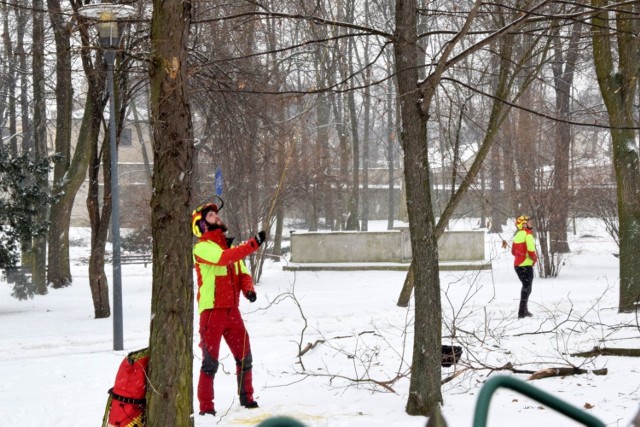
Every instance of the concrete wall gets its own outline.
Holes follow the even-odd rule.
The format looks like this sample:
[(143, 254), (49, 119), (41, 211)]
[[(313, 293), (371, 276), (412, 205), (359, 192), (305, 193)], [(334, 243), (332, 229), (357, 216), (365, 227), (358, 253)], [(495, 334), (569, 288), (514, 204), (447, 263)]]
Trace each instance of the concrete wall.
[[(411, 258), (411, 246), (408, 228), (395, 230), (374, 232), (291, 232), (291, 261), (297, 263), (337, 263), (360, 262), (409, 262)], [(484, 242), (484, 231), (447, 231), (438, 242), (439, 257), (440, 261), (481, 261), (485, 259)]]
[(480, 261), (485, 260), (485, 231), (445, 231), (438, 242), (439, 259), (442, 261)]

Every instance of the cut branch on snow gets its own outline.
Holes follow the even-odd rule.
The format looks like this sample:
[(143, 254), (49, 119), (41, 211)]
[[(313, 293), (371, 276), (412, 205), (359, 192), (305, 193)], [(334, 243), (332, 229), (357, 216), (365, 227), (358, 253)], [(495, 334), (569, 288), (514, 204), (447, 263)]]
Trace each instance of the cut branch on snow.
[(527, 380), (536, 380), (545, 378), (556, 377), (561, 377), (573, 375), (577, 375), (586, 374), (590, 373), (596, 375), (607, 375), (608, 371), (607, 368), (591, 370), (588, 370), (575, 367), (565, 367), (561, 368), (547, 368), (536, 372), (531, 375)]
[(494, 371), (500, 371), (504, 370), (519, 374), (534, 374), (535, 372), (536, 371), (528, 370), (524, 370), (515, 368), (513, 364), (510, 362), (507, 363), (501, 367), (495, 368), (492, 369), (492, 373)]
[(584, 352), (574, 353), (570, 356), (579, 357), (583, 357), (612, 356), (637, 357), (640, 357), (640, 349), (622, 348), (602, 348), (594, 347), (592, 350)]

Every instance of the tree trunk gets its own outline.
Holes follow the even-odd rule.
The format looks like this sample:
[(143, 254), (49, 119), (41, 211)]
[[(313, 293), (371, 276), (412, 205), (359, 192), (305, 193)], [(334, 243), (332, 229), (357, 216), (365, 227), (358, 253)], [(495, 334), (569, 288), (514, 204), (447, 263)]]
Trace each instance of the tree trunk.
[(150, 386), (147, 392), (147, 425), (153, 427), (169, 426), (180, 427), (193, 425), (193, 318), (194, 296), (192, 270), (191, 198), (193, 193), (193, 178), (191, 173), (193, 164), (194, 144), (188, 93), (187, 45), (191, 18), (191, 2), (176, 0), (154, 0), (151, 27), (151, 63), (150, 72), (154, 163), (152, 207), (153, 275), (151, 310), (152, 315), (149, 347), (150, 355), (148, 378)]
[[(504, 197), (502, 197), (501, 184), (503, 176), (501, 173), (502, 167), (500, 144), (498, 140), (498, 144), (492, 144), (490, 155), (489, 174), (490, 186), (489, 199), (491, 202), (491, 210), (489, 214), (490, 220), (490, 225), (488, 228), (488, 233), (502, 233), (503, 229), (503, 225), (506, 218), (503, 212), (504, 204)], [(502, 138), (502, 135), (497, 135), (497, 138)]]
[[(488, 231), (490, 233), (501, 233), (505, 217), (503, 211), (504, 199), (501, 195), (501, 183), (504, 175), (501, 173), (503, 170), (501, 162), (501, 142), (506, 140), (502, 132), (498, 132), (495, 137), (496, 143), (492, 144), (489, 155), (489, 165), (490, 193), (489, 200), (491, 201), (490, 224)], [(492, 65), (495, 70), (503, 62), (497, 54), (492, 59)], [(495, 92), (499, 84), (500, 78), (496, 77), (492, 82), (492, 88)]]
[(11, 12), (9, 9), (8, 3), (4, 2), (2, 8), (4, 16), (3, 23), (3, 32), (2, 36), (6, 62), (5, 69), (7, 84), (6, 88), (7, 94), (7, 115), (9, 136), (8, 137), (8, 143), (12, 157), (17, 157), (19, 153), (17, 142), (17, 135), (16, 98), (15, 94), (16, 88), (16, 67), (15, 54), (13, 44), (11, 37), (13, 33), (10, 28), (9, 21)]
[[(520, 108), (516, 113), (517, 119), (517, 129), (516, 133), (517, 137), (514, 145), (515, 151), (514, 155), (517, 176), (520, 186), (517, 190), (517, 199), (518, 209), (515, 216), (524, 215), (534, 216), (534, 209), (536, 206), (535, 197), (536, 183), (535, 174), (537, 170), (536, 163), (537, 156), (534, 155), (535, 151), (534, 147), (536, 143), (535, 132), (535, 117), (530, 113)], [(532, 89), (525, 89), (519, 101), (519, 105), (526, 106), (532, 105), (533, 100)], [(523, 85), (525, 79), (523, 75), (520, 78)]]
[(351, 125), (352, 148), (351, 152), (352, 168), (351, 187), (349, 192), (347, 220), (345, 230), (360, 230), (359, 214), (360, 168), (359, 164), (360, 160), (359, 136), (358, 133), (357, 118), (354, 95), (353, 91), (350, 91), (347, 96), (350, 121)]
[(71, 84), (71, 56), (69, 27), (66, 20), (66, 13), (62, 12), (59, 0), (47, 0), (47, 6), (54, 33), (56, 49), (56, 115), (55, 152), (62, 158), (54, 164), (53, 195), (60, 198), (51, 206), (50, 215), (51, 224), (48, 237), (48, 260), (47, 281), (55, 288), (60, 288), (71, 284), (72, 280), (70, 269), (69, 252), (69, 232), (71, 212), (75, 196), (85, 177), (88, 161), (88, 157), (84, 151), (86, 145), (82, 140), (78, 140), (73, 160), (71, 160), (71, 140), (73, 88)]
[[(28, 88), (30, 84), (30, 77), (27, 68), (27, 57), (24, 46), (25, 30), (28, 20), (28, 15), (27, 11), (16, 6), (13, 11), (15, 18), (15, 34), (16, 38), (15, 57), (14, 65), (16, 74), (15, 79), (16, 84), (19, 76), (19, 93), (17, 99), (19, 101), (21, 130), (20, 147), (19, 152), (24, 155), (28, 155), (29, 160), (35, 160), (35, 155), (31, 133), (32, 128)], [(35, 260), (35, 254), (32, 244), (34, 239), (30, 236), (22, 240), (20, 247), (21, 251), (22, 265), (28, 265), (33, 273)], [(28, 185), (38, 178), (31, 176), (26, 179)], [(29, 285), (33, 288), (33, 280)], [(16, 114), (15, 118), (17, 121), (18, 117)]]
[(517, 188), (516, 181), (517, 173), (515, 165), (515, 151), (513, 115), (508, 120), (509, 124), (505, 132), (505, 139), (503, 142), (503, 162), (502, 166), (504, 186), (504, 194), (507, 199), (506, 203), (508, 207), (508, 211), (513, 218), (519, 210), (517, 204)]
[(559, 60), (552, 65), (554, 77), (554, 86), (556, 97), (556, 115), (560, 119), (556, 124), (554, 163), (553, 200), (549, 221), (549, 245), (551, 253), (570, 253), (568, 242), (568, 224), (570, 200), (568, 187), (569, 183), (569, 163), (572, 143), (570, 118), (571, 114), (570, 108), (571, 90), (573, 83), (573, 77), (579, 50), (577, 45), (578, 41), (578, 36), (581, 32), (581, 23), (577, 21), (572, 30), (572, 34), (566, 55), (562, 54), (561, 44), (558, 34), (555, 38), (555, 57)]
[(91, 132), (94, 112), (93, 104), (99, 100), (89, 96), (85, 99), (85, 108), (71, 165), (63, 181), (54, 183), (54, 190), (59, 197), (58, 201), (51, 206), (50, 216), (52, 220), (49, 232), (48, 275), (48, 281), (55, 288), (60, 288), (71, 284), (72, 279), (70, 271), (69, 252), (69, 233), (71, 213), (73, 207), (75, 196), (85, 179), (88, 166), (90, 162)]
[[(321, 211), (324, 213), (325, 223), (333, 230), (339, 215), (336, 209), (340, 196), (335, 194), (339, 184), (332, 174), (332, 161), (330, 144), (329, 129), (331, 122), (331, 114), (333, 103), (333, 97), (337, 96), (320, 91), (317, 95), (316, 120), (316, 135), (317, 165), (318, 171), (316, 175), (319, 179), (315, 180), (312, 196), (312, 205), (318, 222)], [(335, 84), (335, 71), (338, 61), (333, 61), (331, 56), (326, 53), (331, 52), (335, 54), (334, 49), (330, 50), (323, 46), (319, 46), (314, 52), (316, 67), (316, 78), (320, 87), (329, 87)], [(317, 39), (330, 37), (329, 31), (323, 26), (312, 26), (313, 36)], [(314, 228), (309, 231), (317, 231), (317, 223)], [(334, 119), (338, 121), (337, 115)]]
[[(339, 155), (339, 175), (337, 185), (337, 194), (338, 200), (335, 218), (335, 225), (331, 228), (337, 230), (342, 230), (346, 229), (346, 221), (348, 214), (349, 196), (348, 192), (349, 174), (350, 149), (349, 132), (347, 121), (348, 117), (344, 106), (346, 95), (338, 92), (331, 95), (333, 113), (339, 145), (338, 151)], [(346, 41), (342, 40), (345, 30), (342, 28), (337, 28), (333, 36), (336, 37), (334, 59), (336, 68), (335, 73), (327, 74), (329, 87), (333, 86), (340, 75), (343, 82), (348, 76), (347, 63)], [(344, 1), (338, 1), (335, 6), (337, 19), (340, 21), (345, 20)]]
[(387, 107), (386, 118), (387, 116), (387, 143), (386, 150), (388, 166), (388, 205), (387, 229), (391, 231), (394, 227), (395, 219), (395, 210), (396, 206), (395, 199), (395, 160), (394, 151), (396, 131), (394, 116), (394, 110), (393, 95), (395, 88), (393, 84), (393, 79), (389, 79), (388, 82), (387, 97), (386, 101)]
[[(346, 230), (360, 230), (359, 213), (360, 175), (360, 142), (358, 126), (358, 115), (356, 110), (354, 90), (350, 90), (347, 94), (347, 98), (352, 145), (351, 149), (352, 171), (351, 188), (349, 192), (349, 196), (348, 213), (346, 226)], [(354, 77), (354, 39), (350, 37), (348, 43), (347, 55), (349, 75)], [(347, 22), (353, 22), (353, 6), (351, 3), (347, 8)], [(351, 78), (352, 86), (355, 84), (354, 78)]]
[[(85, 141), (88, 161), (88, 187), (86, 203), (91, 229), (91, 247), (88, 270), (90, 287), (94, 309), (94, 315), (96, 319), (110, 317), (110, 309), (108, 281), (105, 271), (105, 249), (109, 228), (112, 209), (111, 178), (111, 154), (109, 148), (109, 129), (105, 128), (103, 145), (98, 144), (101, 123), (105, 123), (104, 110), (109, 98), (105, 82), (105, 64), (100, 53), (93, 62), (90, 49), (82, 49), (81, 56), (84, 70), (88, 83), (88, 94), (83, 121), (78, 139)], [(100, 212), (99, 191), (99, 176), (102, 165), (104, 187), (102, 209), (102, 216)], [(87, 31), (82, 31), (81, 35), (83, 46), (90, 46), (90, 40)]]
[(32, 136), (32, 125), (29, 101), (29, 87), (31, 83), (29, 77), (29, 73), (27, 69), (27, 55), (24, 46), (25, 28), (28, 22), (28, 11), (18, 8), (16, 9), (17, 23), (17, 29), (16, 33), (17, 37), (16, 54), (18, 57), (18, 62), (20, 78), (20, 113), (22, 129), (21, 131), (22, 137), (22, 153), (29, 153), (30, 159), (35, 158)]
[(345, 211), (347, 204), (347, 191), (344, 185), (349, 182), (349, 150), (348, 131), (345, 122), (346, 118), (343, 109), (342, 94), (334, 94), (332, 97), (332, 104), (335, 123), (339, 144), (338, 153), (339, 151), (339, 175), (337, 184), (337, 195), (338, 199), (337, 208), (335, 214), (335, 226), (331, 226), (332, 230), (344, 230), (346, 225), (345, 218)]
[[(620, 289), (619, 312), (632, 312), (637, 310), (637, 305), (640, 300), (640, 265), (637, 261), (637, 255), (640, 250), (640, 168), (637, 150), (629, 147), (636, 147), (636, 137), (633, 105), (639, 73), (636, 61), (639, 52), (638, 41), (635, 35), (630, 5), (623, 5), (616, 9), (616, 28), (612, 35), (608, 26), (613, 25), (605, 11), (593, 17), (592, 33), (594, 60), (598, 82), (609, 117), (610, 122), (614, 169), (616, 174), (619, 222), (620, 272)], [(592, 0), (591, 4), (599, 9), (610, 2), (602, 0)], [(618, 64), (614, 64), (614, 57), (617, 58)], [(614, 36), (617, 43), (613, 41)], [(617, 52), (612, 51), (617, 48)]]
[[(362, 208), (361, 231), (368, 231), (369, 211), (369, 158), (371, 115), (371, 92), (370, 88), (371, 76), (371, 70), (369, 66), (365, 71), (364, 90), (364, 113), (363, 122), (362, 157)], [(365, 44), (364, 63), (369, 64), (368, 45), (368, 40)], [(367, 11), (366, 16), (369, 16), (368, 9), (368, 2), (364, 4)]]
[(406, 410), (411, 415), (427, 415), (443, 401), (440, 386), (441, 376), (441, 307), (437, 242), (434, 231), (435, 227), (431, 201), (426, 127), (428, 115), (421, 111), (421, 93), (417, 90), (418, 72), (416, 67), (418, 58), (417, 29), (417, 2), (413, 0), (397, 0), (396, 5), (396, 40), (394, 44), (398, 90), (402, 122), (401, 140), (404, 153), (404, 172), (407, 191), (406, 195), (415, 280), (415, 317), (413, 353), (409, 394)]
[[(103, 318), (107, 318), (111, 316), (110, 308), (108, 280), (105, 273), (104, 262), (105, 253), (104, 248), (104, 244), (100, 247), (100, 242), (96, 241), (94, 246), (93, 241), (91, 251), (88, 270), (90, 287), (94, 310), (94, 318), (98, 319)], [(108, 227), (105, 227), (103, 241), (106, 241)], [(92, 236), (92, 242), (94, 239)]]
[(314, 182), (312, 197), (312, 208), (314, 212), (313, 216), (316, 218), (316, 224), (310, 224), (310, 231), (318, 231), (318, 218), (323, 211), (326, 225), (333, 223), (334, 215), (333, 217), (334, 193), (332, 190), (332, 183), (329, 179), (331, 173), (330, 160), (331, 159), (329, 147), (329, 130), (331, 113), (328, 98), (326, 94), (322, 93), (317, 95), (318, 103), (316, 118), (316, 141), (318, 177)]
[[(109, 290), (107, 277), (105, 271), (105, 249), (109, 228), (112, 209), (112, 199), (110, 183), (111, 172), (110, 163), (110, 152), (108, 143), (102, 143), (102, 149), (98, 149), (98, 135), (97, 131), (100, 121), (93, 121), (94, 131), (86, 137), (92, 140), (91, 157), (91, 164), (89, 168), (89, 185), (86, 203), (91, 226), (91, 249), (89, 261), (89, 284), (91, 291), (95, 318), (108, 318), (110, 314)], [(99, 177), (101, 159), (102, 159), (104, 188), (103, 195), (102, 215), (100, 215), (99, 190)], [(101, 109), (94, 112), (94, 117), (100, 118)], [(108, 132), (104, 132), (107, 138)]]
[[(32, 32), (33, 48), (32, 72), (33, 76), (33, 142), (36, 161), (43, 159), (47, 156), (46, 109), (44, 44), (45, 31), (44, 24), (43, 0), (34, 0), (32, 14), (33, 28)], [(46, 268), (46, 235), (35, 237), (33, 243), (34, 262), (32, 270), (32, 280), (36, 294), (43, 295), (47, 293)], [(37, 177), (42, 188), (48, 193), (49, 180), (47, 174)], [(47, 210), (41, 208), (38, 212), (36, 221), (41, 223), (47, 220)]]
[[(282, 253), (282, 241), (284, 228), (285, 214), (284, 208), (282, 205), (282, 201), (276, 205), (275, 221), (274, 242), (272, 250), (275, 255), (279, 257)], [(280, 261), (280, 258), (277, 258), (276, 261)]]

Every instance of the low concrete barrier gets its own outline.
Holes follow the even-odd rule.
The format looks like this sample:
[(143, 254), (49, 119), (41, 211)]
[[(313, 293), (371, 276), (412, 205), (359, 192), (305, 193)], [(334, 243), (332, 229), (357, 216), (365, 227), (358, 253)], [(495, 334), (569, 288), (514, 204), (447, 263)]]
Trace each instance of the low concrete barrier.
[(438, 251), (440, 261), (481, 261), (485, 260), (485, 232), (480, 230), (478, 231), (445, 231), (438, 242)]
[[(300, 264), (347, 263), (409, 263), (411, 259), (411, 243), (408, 228), (401, 228), (396, 230), (369, 232), (291, 232), (291, 262)], [(446, 231), (438, 241), (439, 263), (461, 263), (472, 267), (466, 269), (477, 269), (486, 268), (485, 256), (484, 231)]]
[(298, 263), (327, 263), (350, 262), (405, 262), (410, 260), (410, 254), (405, 253), (406, 245), (403, 241), (404, 233), (396, 230), (391, 231), (371, 232), (319, 232), (291, 233), (291, 261)]

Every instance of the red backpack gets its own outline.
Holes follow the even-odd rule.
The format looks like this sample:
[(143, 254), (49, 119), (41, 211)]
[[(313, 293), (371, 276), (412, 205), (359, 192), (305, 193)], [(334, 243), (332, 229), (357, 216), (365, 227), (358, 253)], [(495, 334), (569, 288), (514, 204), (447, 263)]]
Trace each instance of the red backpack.
[(102, 427), (143, 427), (145, 424), (145, 418), (146, 400), (145, 400), (147, 381), (146, 371), (149, 360), (149, 352), (147, 348), (129, 353), (121, 363), (116, 376), (114, 387), (109, 390), (109, 397), (103, 419)]

